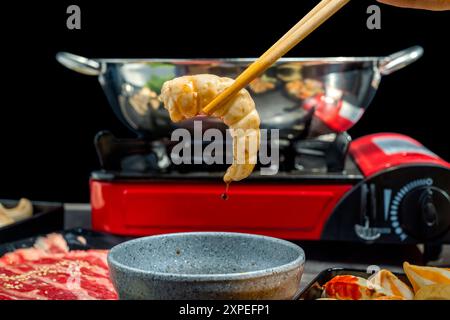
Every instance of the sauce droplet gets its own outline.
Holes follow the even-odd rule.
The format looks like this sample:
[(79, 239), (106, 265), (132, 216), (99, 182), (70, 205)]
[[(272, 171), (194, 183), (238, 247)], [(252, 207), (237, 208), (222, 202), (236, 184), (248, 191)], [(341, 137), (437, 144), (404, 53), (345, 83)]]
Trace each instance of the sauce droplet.
[(223, 199), (224, 201), (229, 199), (228, 191), (229, 189), (229, 183), (230, 182), (226, 183), (225, 192), (221, 194), (222, 201)]

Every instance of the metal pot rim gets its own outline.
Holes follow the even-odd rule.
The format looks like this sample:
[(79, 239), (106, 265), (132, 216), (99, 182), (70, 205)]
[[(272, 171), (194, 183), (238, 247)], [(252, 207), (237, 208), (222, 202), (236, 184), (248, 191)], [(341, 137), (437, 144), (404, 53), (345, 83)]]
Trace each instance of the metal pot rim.
[[(130, 63), (155, 62), (162, 63), (160, 62), (183, 63), (208, 62), (219, 62), (242, 63), (247, 63), (255, 61), (258, 57), (248, 57), (246, 58), (128, 58), (95, 58), (91, 59), (103, 63), (119, 64)], [(381, 56), (355, 57), (292, 57), (280, 58), (277, 62), (308, 62), (329, 63), (363, 62), (375, 62), (385, 58)]]

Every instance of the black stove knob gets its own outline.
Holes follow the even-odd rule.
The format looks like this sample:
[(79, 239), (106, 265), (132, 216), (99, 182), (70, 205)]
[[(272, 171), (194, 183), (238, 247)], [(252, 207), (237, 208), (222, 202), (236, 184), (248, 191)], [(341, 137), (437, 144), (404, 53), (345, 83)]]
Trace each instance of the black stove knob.
[(428, 240), (439, 237), (448, 231), (450, 226), (450, 197), (443, 191), (434, 187), (420, 187), (409, 192), (403, 199), (400, 205), (400, 216), (402, 228), (409, 236), (419, 240)]

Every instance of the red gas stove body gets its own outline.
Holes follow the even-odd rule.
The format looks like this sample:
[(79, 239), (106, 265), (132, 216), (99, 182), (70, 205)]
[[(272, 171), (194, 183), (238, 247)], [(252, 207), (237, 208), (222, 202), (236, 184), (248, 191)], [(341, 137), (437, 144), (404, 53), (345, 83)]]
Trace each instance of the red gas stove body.
[(108, 172), (95, 172), (90, 180), (93, 229), (100, 231), (129, 236), (138, 236), (187, 231), (228, 231), (254, 233), (294, 240), (332, 240), (382, 242), (426, 242), (431, 241), (450, 242), (450, 165), (411, 138), (397, 134), (376, 134), (357, 139), (351, 143), (347, 161), (358, 167), (357, 174), (343, 171), (340, 175), (313, 176), (309, 175), (280, 173), (277, 177), (251, 180), (231, 184), (228, 201), (221, 198), (225, 187), (220, 179), (167, 179), (162, 176), (143, 179), (116, 179)]
[(203, 183), (158, 182), (134, 183), (110, 183), (102, 181), (91, 180), (91, 193), (94, 229), (125, 235), (145, 235), (189, 231), (227, 231), (256, 233), (289, 239), (320, 239), (322, 228), (339, 200), (351, 189), (352, 185), (338, 185), (318, 186), (284, 184), (278, 185), (256, 184), (232, 185), (228, 201), (220, 199), (225, 187), (221, 184)]

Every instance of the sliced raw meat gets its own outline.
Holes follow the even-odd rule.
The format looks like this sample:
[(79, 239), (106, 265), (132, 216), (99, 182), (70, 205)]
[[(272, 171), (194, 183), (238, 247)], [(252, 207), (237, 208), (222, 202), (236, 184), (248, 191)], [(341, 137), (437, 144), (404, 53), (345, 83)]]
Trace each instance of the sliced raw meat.
[(69, 251), (67, 244), (62, 236), (58, 234), (52, 234), (38, 240), (33, 248), (19, 249), (0, 258), (0, 300), (12, 299), (75, 300), (108, 299), (117, 299), (117, 295), (109, 278), (109, 271), (106, 260), (107, 250), (79, 250)]

